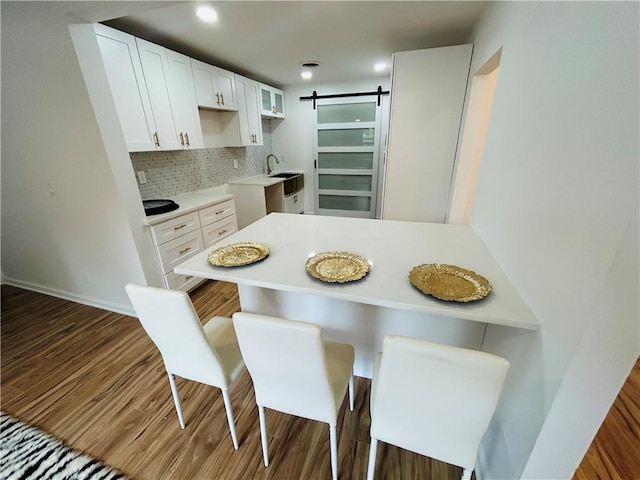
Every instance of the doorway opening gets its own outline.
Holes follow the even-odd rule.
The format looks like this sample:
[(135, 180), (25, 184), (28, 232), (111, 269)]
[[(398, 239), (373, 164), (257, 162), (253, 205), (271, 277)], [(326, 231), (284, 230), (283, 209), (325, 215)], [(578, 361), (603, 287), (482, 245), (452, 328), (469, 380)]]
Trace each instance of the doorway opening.
[(451, 192), (449, 213), (446, 222), (454, 224), (468, 224), (475, 191), (475, 185), (483, 151), (485, 137), (489, 121), (492, 104), (499, 71), (502, 47), (474, 74), (472, 80), (469, 101), (461, 140), (458, 159)]

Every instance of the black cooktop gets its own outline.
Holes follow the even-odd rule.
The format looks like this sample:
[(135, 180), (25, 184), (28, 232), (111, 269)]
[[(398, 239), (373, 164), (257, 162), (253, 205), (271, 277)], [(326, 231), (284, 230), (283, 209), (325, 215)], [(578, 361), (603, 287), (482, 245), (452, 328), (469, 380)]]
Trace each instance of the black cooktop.
[(145, 211), (145, 215), (150, 216), (165, 213), (178, 209), (179, 205), (175, 202), (171, 200), (167, 199), (152, 199), (148, 200), (143, 200), (143, 204)]

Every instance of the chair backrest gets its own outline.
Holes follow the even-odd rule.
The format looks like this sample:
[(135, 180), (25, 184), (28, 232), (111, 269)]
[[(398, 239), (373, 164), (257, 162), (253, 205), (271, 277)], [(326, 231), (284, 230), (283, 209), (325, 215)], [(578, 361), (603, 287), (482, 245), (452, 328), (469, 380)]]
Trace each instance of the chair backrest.
[(335, 399), (328, 375), (326, 358), (320, 327), (313, 324), (257, 314), (240, 312), (233, 315), (234, 326), (244, 361), (253, 381), (257, 405), (302, 417), (329, 423), (335, 422), (338, 413)]
[(217, 353), (207, 340), (199, 318), (187, 293), (181, 291), (131, 284), (127, 284), (125, 288), (132, 304), (144, 329), (161, 353), (167, 372), (184, 378), (219, 387), (228, 387), (228, 382)]
[(495, 411), (510, 363), (501, 357), (478, 351), (438, 344), (418, 339), (396, 336), (388, 336), (384, 338), (382, 355), (372, 388), (371, 415), (372, 419), (371, 432), (372, 437), (429, 457), (469, 469), (474, 469), (479, 446)]

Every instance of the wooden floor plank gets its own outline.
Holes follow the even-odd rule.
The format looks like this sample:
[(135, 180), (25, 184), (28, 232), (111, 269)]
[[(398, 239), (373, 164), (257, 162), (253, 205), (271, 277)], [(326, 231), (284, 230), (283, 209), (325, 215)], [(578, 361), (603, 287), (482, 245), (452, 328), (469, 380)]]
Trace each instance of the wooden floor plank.
[(581, 463), (574, 475), (573, 480), (612, 479), (617, 480), (640, 479), (640, 357), (636, 362), (627, 379)]

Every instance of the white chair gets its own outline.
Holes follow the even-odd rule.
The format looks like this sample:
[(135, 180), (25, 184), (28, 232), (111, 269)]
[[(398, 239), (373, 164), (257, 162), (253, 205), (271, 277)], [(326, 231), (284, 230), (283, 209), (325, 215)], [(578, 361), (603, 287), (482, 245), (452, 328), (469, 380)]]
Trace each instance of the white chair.
[(233, 320), (241, 351), (254, 385), (256, 401), (258, 407), (264, 464), (269, 465), (266, 425), (264, 407), (270, 408), (281, 412), (329, 424), (332, 479), (337, 480), (337, 440), (336, 427), (338, 414), (348, 386), (351, 412), (353, 409), (353, 378), (354, 348), (347, 344), (323, 341), (320, 327), (314, 324), (249, 313), (234, 313)]
[(510, 363), (501, 357), (482, 352), (438, 344), (412, 338), (396, 336), (386, 336), (383, 342), (383, 352), (377, 355), (371, 389), (371, 440), (367, 480), (373, 480), (376, 460), (377, 444), (379, 440), (463, 468), (462, 480), (469, 480), (476, 463), (479, 446), (495, 411)]
[(213, 317), (203, 327), (187, 293), (181, 291), (130, 284), (126, 284), (126, 291), (144, 329), (161, 353), (169, 379), (170, 385), (181, 428), (185, 429), (185, 425), (175, 380), (176, 375), (186, 379), (221, 388), (234, 448), (238, 450), (238, 444), (233, 413), (227, 388), (244, 372), (244, 365), (233, 326), (232, 319), (218, 316)]

